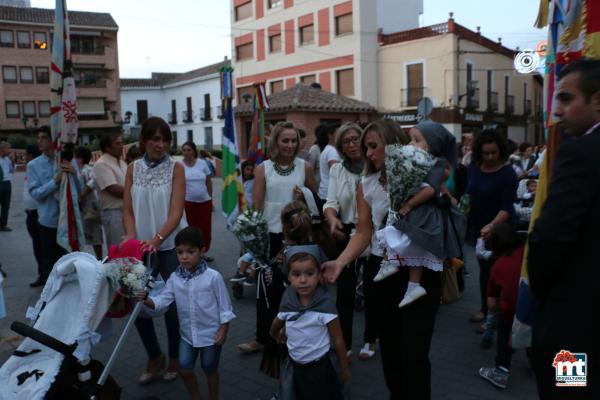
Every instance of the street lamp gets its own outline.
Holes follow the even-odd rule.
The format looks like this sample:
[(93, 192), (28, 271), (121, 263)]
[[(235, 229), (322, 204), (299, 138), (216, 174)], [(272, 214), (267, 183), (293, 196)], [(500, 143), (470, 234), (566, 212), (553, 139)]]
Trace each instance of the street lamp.
[(25, 129), (29, 131), (30, 135), (33, 135), (36, 128), (37, 128), (39, 121), (37, 118), (23, 117), (22, 120)]

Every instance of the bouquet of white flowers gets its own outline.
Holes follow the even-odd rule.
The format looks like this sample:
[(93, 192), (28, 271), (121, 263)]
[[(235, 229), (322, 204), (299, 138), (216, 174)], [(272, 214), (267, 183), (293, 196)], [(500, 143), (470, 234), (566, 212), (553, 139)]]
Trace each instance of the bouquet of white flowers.
[(253, 210), (247, 210), (238, 216), (231, 229), (234, 234), (252, 256), (261, 263), (267, 264), (269, 259), (269, 235), (267, 222), (262, 212)]
[(146, 267), (136, 258), (128, 257), (130, 258), (122, 258), (114, 259), (106, 264), (107, 274), (112, 284), (121, 295), (128, 298), (135, 297), (135, 292), (143, 290), (148, 278)]
[(390, 200), (390, 208), (395, 212), (413, 195), (417, 193), (424, 180), (435, 163), (435, 158), (425, 151), (412, 145), (405, 145), (393, 144), (385, 146), (385, 163), (387, 183), (387, 189)]

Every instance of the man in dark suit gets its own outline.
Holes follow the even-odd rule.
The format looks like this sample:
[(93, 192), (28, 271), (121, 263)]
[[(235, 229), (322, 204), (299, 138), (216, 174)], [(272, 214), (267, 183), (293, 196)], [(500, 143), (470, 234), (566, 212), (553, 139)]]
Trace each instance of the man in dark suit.
[[(529, 238), (528, 268), (531, 290), (540, 301), (533, 327), (533, 363), (536, 374), (539, 394), (541, 399), (600, 399), (600, 114), (600, 60), (579, 60), (564, 68), (558, 76), (559, 82), (556, 91), (556, 116), (560, 121), (560, 128), (574, 139), (562, 145), (557, 154), (546, 202)], [(557, 387), (557, 372), (580, 376), (582, 372), (588, 372), (586, 386)], [(572, 353), (586, 353), (585, 368), (578, 355), (566, 369), (554, 367), (555, 356), (562, 350), (567, 350)]]

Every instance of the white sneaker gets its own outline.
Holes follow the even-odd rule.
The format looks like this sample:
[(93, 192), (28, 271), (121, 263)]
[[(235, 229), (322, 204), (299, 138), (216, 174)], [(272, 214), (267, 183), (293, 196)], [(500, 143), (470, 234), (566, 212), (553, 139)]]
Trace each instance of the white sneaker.
[(421, 286), (419, 285), (411, 288), (409, 285), (409, 287), (398, 307), (401, 308), (410, 304), (419, 298), (422, 297), (427, 294), (426, 290)]
[(375, 344), (373, 343), (365, 343), (363, 347), (361, 349), (359, 353), (358, 358), (363, 361), (367, 360), (371, 358), (375, 355)]
[(392, 263), (383, 261), (381, 266), (380, 269), (377, 274), (373, 279), (373, 282), (379, 282), (388, 277), (398, 272), (399, 272), (399, 270), (398, 266)]

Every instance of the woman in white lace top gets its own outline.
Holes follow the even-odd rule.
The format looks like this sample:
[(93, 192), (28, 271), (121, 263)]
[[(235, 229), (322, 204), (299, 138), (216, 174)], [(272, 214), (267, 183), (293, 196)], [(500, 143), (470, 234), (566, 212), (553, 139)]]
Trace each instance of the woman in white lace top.
[[(159, 271), (165, 282), (178, 265), (174, 242), (175, 235), (188, 224), (183, 216), (185, 193), (185, 178), (183, 166), (172, 159), (168, 153), (172, 136), (169, 125), (159, 117), (152, 117), (143, 122), (140, 143), (144, 156), (128, 166), (124, 189), (123, 206), (124, 227), (126, 234), (123, 241), (134, 239), (141, 240), (147, 251), (157, 252), (159, 263)], [(144, 384), (159, 378), (166, 365), (166, 358), (162, 352), (156, 336), (152, 319), (137, 318), (136, 325), (149, 359), (146, 370), (139, 379), (140, 383)], [(172, 382), (177, 376), (177, 366), (179, 338), (179, 326), (174, 303), (165, 314), (170, 361), (166, 371), (161, 379)]]

